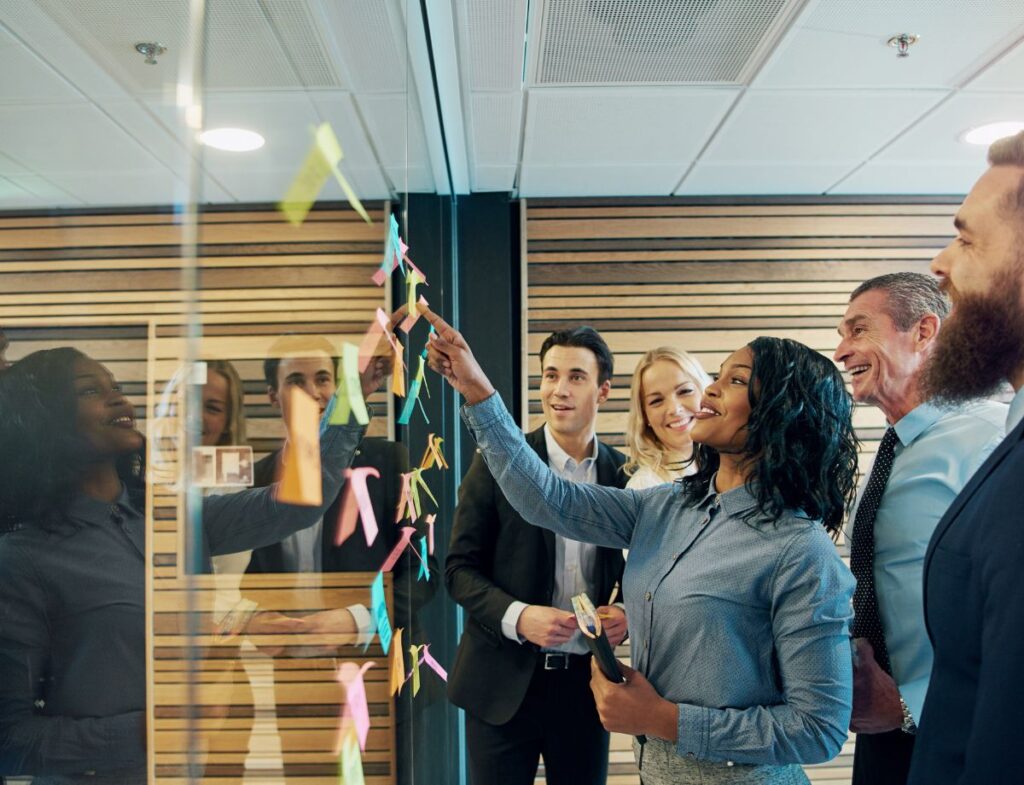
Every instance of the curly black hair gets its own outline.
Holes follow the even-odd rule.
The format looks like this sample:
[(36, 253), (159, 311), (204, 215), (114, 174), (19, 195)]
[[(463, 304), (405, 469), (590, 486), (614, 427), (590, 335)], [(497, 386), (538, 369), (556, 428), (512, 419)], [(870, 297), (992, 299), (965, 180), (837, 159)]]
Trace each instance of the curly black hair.
[[(3, 529), (21, 525), (36, 525), (54, 529), (63, 523), (64, 513), (81, 485), (89, 450), (76, 428), (77, 401), (74, 390), (73, 367), (76, 361), (87, 358), (85, 354), (71, 347), (35, 351), (0, 373), (0, 512)], [(131, 454), (118, 458), (118, 472), (130, 489), (141, 486), (141, 454)]]
[[(836, 367), (821, 354), (794, 340), (761, 336), (749, 344), (753, 357), (752, 382), (747, 390), (751, 407), (744, 450), (745, 461), (751, 470), (745, 485), (757, 501), (756, 513), (776, 519), (786, 510), (798, 510), (811, 519), (820, 520), (833, 537), (837, 537), (856, 488), (858, 445), (852, 423), (852, 400)], [(682, 482), (687, 501), (696, 502), (703, 498), (720, 461), (716, 450), (696, 443), (693, 456), (699, 470)]]

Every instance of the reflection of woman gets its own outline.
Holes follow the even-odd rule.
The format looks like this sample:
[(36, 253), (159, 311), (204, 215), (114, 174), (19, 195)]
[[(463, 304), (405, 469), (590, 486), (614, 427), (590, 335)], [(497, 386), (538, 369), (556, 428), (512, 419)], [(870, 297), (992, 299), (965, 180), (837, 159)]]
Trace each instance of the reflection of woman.
[(221, 446), (244, 445), (246, 441), (246, 423), (244, 409), (244, 391), (239, 374), (231, 362), (224, 360), (211, 360), (206, 362), (207, 372), (207, 380), (202, 390), (202, 446)]
[(643, 489), (674, 480), (696, 471), (696, 466), (691, 460), (693, 450), (692, 431), (700, 405), (703, 390), (712, 382), (697, 360), (687, 353), (670, 347), (660, 347), (648, 351), (640, 360), (634, 372), (630, 392), (630, 409), (627, 420), (626, 441), (630, 456), (623, 469), (630, 478), (626, 488)]
[[(0, 375), (0, 447), (4, 455), (0, 477), (0, 507), (17, 522), (15, 530), (0, 537), (0, 701), (0, 774), (34, 774), (36, 783), (75, 780), (87, 772), (91, 783), (144, 781), (145, 747), (144, 555), (146, 538), (141, 478), (131, 473), (144, 439), (135, 428), (134, 411), (105, 367), (72, 348), (34, 352)], [(202, 547), (204, 555), (234, 552), (276, 541), (320, 518), (323, 507), (296, 507), (274, 501), (273, 486), (203, 499)], [(327, 429), (321, 440), (324, 500), (334, 500), (363, 428), (346, 426)]]
[(797, 764), (825, 761), (837, 755), (846, 736), (852, 701), (852, 674), (848, 633), (853, 580), (827, 535), (837, 530), (854, 486), (856, 447), (851, 424), (851, 404), (838, 371), (824, 357), (793, 341), (762, 337), (733, 353), (723, 364), (718, 380), (707, 388), (692, 438), (697, 445), (697, 475), (640, 492), (564, 482), (534, 457), (461, 336), (433, 314), (427, 314), (439, 334), (430, 344), (430, 361), (467, 399), (464, 415), (501, 490), (526, 520), (572, 538), (612, 547), (631, 547), (623, 582), (635, 670), (627, 669), (627, 684), (615, 686), (594, 669), (592, 686), (603, 723), (612, 731), (648, 735), (647, 745), (636, 748), (645, 785), (684, 782), (725, 783), (807, 783)]

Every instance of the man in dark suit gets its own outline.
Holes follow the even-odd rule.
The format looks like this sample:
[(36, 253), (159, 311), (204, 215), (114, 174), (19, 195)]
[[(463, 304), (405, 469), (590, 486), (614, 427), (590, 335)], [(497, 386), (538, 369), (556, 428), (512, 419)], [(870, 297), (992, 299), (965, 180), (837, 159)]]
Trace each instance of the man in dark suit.
[[(571, 610), (570, 596), (585, 590), (596, 604), (609, 602), (621, 579), (624, 561), (621, 552), (571, 541), (525, 523), (504, 498), (482, 458), (477, 453), (461, 485), (445, 575), (448, 592), (467, 611), (467, 623), (450, 676), (448, 698), (465, 710), (468, 765), (472, 785), (531, 785), (541, 756), (550, 785), (600, 785), (606, 781), (609, 737), (601, 725), (589, 687), (591, 665)], [(595, 425), (598, 408), (608, 397), (613, 369), (613, 356), (597, 332), (587, 326), (553, 333), (541, 346), (541, 398), (546, 424), (526, 436), (528, 442), (555, 472), (572, 480), (624, 487), (623, 455), (596, 440)], [(625, 637), (625, 615), (620, 606), (599, 607), (613, 646)]]
[(1020, 751), (1016, 736), (1024, 687), (1024, 582), (1020, 574), (1024, 558), (1021, 481), (1024, 476), (1024, 136), (1022, 132), (994, 143), (989, 152), (989, 167), (969, 193), (956, 215), (957, 238), (931, 263), (953, 301), (953, 313), (941, 332), (925, 377), (926, 386), (938, 400), (953, 404), (992, 392), (1008, 380), (1016, 392), (1007, 421), (1007, 436), (966, 485), (936, 528), (924, 561), (924, 613), (934, 649), (933, 671), (924, 706), (910, 777), (911, 785), (989, 785), (1020, 783)]

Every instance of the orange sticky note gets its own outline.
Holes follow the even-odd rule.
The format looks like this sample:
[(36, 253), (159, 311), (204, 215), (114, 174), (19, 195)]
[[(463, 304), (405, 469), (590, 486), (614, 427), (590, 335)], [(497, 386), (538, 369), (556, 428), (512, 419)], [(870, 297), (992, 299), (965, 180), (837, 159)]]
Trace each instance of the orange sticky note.
[(390, 695), (400, 694), (401, 689), (405, 682), (404, 659), (404, 654), (402, 644), (402, 628), (396, 628), (393, 632), (393, 639), (391, 653), (390, 676)]
[(399, 345), (394, 347), (393, 377), (392, 380), (392, 391), (394, 395), (402, 397), (406, 395), (404, 379), (404, 364), (402, 358), (400, 343)]
[(278, 501), (303, 506), (320, 506), (322, 502), (322, 487), (319, 445), (319, 408), (313, 398), (298, 388), (290, 388), (284, 399), (288, 435), (282, 458), (282, 473), (276, 496)]

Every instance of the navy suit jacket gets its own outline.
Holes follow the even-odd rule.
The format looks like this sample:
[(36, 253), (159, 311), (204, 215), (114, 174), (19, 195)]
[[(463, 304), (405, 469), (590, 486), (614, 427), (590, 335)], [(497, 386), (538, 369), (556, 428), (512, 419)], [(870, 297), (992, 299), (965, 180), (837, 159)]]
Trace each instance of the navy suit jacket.
[(1011, 432), (967, 484), (938, 525), (931, 540), (924, 562), (924, 599), (926, 623), (934, 649), (934, 663), (913, 758), (909, 785), (997, 785), (1021, 782), (1019, 728), (1024, 695), (1024, 422)]

